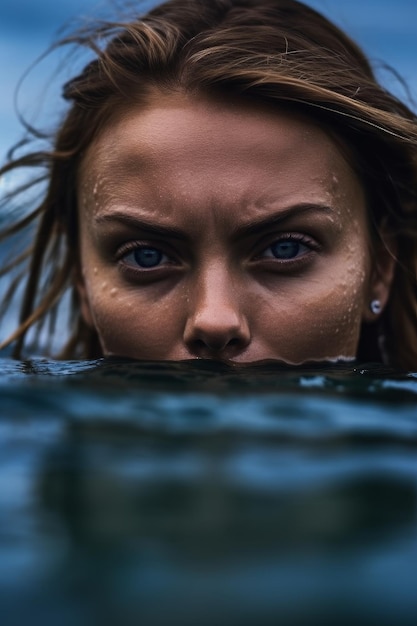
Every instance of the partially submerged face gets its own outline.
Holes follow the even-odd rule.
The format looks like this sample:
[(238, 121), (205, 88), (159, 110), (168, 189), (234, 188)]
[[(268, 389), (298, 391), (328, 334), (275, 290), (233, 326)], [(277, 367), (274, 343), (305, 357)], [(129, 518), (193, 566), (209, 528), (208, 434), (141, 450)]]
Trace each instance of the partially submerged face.
[(218, 358), (243, 363), (276, 358), (295, 365), (306, 361), (356, 357), (361, 324), (373, 318), (368, 305), (374, 297), (386, 303), (388, 286), (376, 277), (372, 265), (364, 194), (361, 184), (332, 139), (322, 129), (302, 118), (255, 105), (214, 102), (202, 98), (161, 94), (146, 108), (127, 108), (104, 129), (86, 155), (82, 165), (79, 186), (81, 265), (80, 290), (84, 319), (97, 330), (104, 354), (156, 360), (178, 360), (194, 358)]

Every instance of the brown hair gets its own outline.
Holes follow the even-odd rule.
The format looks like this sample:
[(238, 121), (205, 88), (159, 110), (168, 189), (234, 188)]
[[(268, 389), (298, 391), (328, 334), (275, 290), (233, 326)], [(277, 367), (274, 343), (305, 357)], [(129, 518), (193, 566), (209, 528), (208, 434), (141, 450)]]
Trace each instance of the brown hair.
[[(26, 279), (18, 327), (3, 345), (14, 342), (14, 356), (21, 356), (30, 328), (48, 320), (53, 324), (57, 307), (67, 290), (72, 298), (68, 340), (61, 356), (67, 358), (100, 356), (98, 337), (82, 320), (76, 285), (78, 266), (76, 182), (80, 162), (85, 151), (118, 107), (130, 102), (140, 103), (150, 89), (197, 91), (263, 101), (303, 112), (324, 126), (348, 148), (352, 162), (367, 192), (371, 229), (377, 243), (381, 226), (395, 238), (397, 245), (396, 271), (388, 304), (378, 323), (364, 325), (358, 353), (360, 360), (381, 360), (380, 337), (385, 336), (384, 358), (392, 365), (406, 369), (416, 369), (417, 362), (417, 118), (405, 105), (379, 85), (364, 54), (343, 32), (314, 10), (295, 0), (171, 0), (146, 14), (123, 23), (100, 23), (64, 39), (61, 43), (91, 47), (96, 57), (82, 73), (66, 84), (63, 93), (70, 106), (48, 150), (32, 152), (10, 160), (0, 171), (0, 175), (22, 167), (42, 169), (48, 184), (44, 196), (36, 206), (2, 231), (1, 238), (11, 238), (36, 223), (37, 233), (26, 253), (13, 259), (2, 273), (14, 271), (14, 281), (5, 301), (7, 308), (19, 281)], [(20, 191), (16, 190), (3, 199), (4, 207)]]

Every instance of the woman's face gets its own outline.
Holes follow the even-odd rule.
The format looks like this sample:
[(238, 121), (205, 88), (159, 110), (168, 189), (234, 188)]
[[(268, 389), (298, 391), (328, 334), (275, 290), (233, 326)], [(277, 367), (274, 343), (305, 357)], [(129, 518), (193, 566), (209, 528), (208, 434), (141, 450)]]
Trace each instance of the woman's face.
[(81, 265), (80, 290), (84, 319), (96, 328), (104, 354), (156, 360), (212, 358), (244, 363), (277, 358), (289, 363), (355, 357), (362, 320), (369, 318), (369, 301), (374, 297), (364, 194), (360, 182), (331, 138), (323, 130), (305, 119), (257, 105), (214, 102), (194, 96), (159, 94), (147, 108), (127, 108), (101, 133), (83, 160), (79, 186)]

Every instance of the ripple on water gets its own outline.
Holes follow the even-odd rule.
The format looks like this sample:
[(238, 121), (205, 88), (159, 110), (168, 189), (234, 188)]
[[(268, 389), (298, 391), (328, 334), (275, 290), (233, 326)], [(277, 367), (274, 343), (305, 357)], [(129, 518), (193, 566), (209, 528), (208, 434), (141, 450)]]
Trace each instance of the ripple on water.
[(287, 368), (271, 363), (239, 369), (204, 361), (178, 364), (107, 360), (76, 362), (2, 360), (0, 367), (0, 610), (12, 623), (77, 624), (105, 623), (112, 615), (119, 624), (266, 624), (403, 623), (417, 611), (414, 580), (417, 557), (417, 374), (402, 375), (377, 366), (363, 365)]

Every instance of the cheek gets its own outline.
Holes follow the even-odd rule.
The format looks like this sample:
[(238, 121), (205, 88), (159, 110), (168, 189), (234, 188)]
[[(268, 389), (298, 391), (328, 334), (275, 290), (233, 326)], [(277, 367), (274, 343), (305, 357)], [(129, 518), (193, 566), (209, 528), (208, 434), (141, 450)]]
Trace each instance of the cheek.
[(107, 356), (116, 355), (140, 359), (165, 359), (171, 353), (181, 333), (181, 311), (177, 308), (147, 296), (147, 292), (136, 289), (129, 290), (112, 286), (112, 281), (102, 281), (96, 279), (90, 290), (90, 305), (103, 352)]
[(266, 314), (263, 318), (259, 318), (258, 329), (262, 327), (262, 321), (269, 320), (263, 327), (268, 329), (267, 335), (264, 334), (264, 344), (273, 349), (275, 356), (295, 364), (308, 360), (318, 360), (342, 357), (355, 358), (359, 339), (365, 295), (366, 274), (365, 267), (357, 268), (355, 272), (347, 271), (346, 266), (343, 272), (327, 272), (325, 276), (319, 276), (300, 285), (291, 284), (277, 296), (265, 303), (263, 310)]
[(321, 299), (313, 303), (311, 309), (311, 329), (312, 339), (321, 341), (322, 348), (332, 356), (338, 355), (355, 356), (361, 327), (363, 304), (362, 290), (357, 287), (342, 286), (323, 293)]

